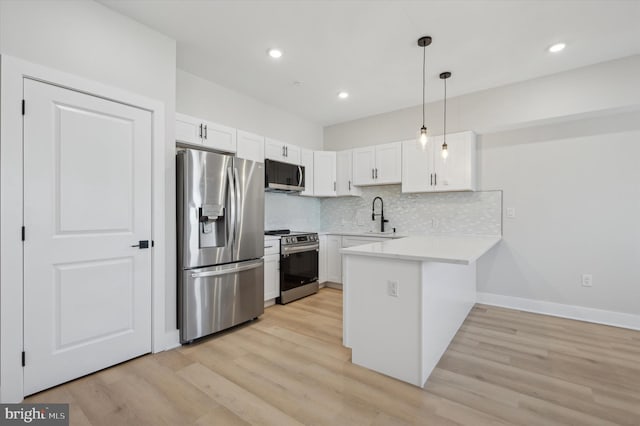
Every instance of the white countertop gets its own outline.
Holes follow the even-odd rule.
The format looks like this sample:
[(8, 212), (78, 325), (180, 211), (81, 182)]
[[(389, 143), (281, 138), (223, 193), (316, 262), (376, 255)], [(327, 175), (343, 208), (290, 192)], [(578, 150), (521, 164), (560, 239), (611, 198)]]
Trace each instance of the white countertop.
[(323, 231), (318, 233), (318, 235), (338, 235), (345, 236), (368, 237), (384, 238), (395, 239), (404, 238), (408, 236), (407, 234), (388, 232), (382, 233), (378, 232), (354, 231)]
[(462, 236), (414, 236), (390, 240), (341, 249), (341, 254), (401, 259), (406, 260), (441, 262), (467, 265), (475, 261), (500, 241), (502, 237)]

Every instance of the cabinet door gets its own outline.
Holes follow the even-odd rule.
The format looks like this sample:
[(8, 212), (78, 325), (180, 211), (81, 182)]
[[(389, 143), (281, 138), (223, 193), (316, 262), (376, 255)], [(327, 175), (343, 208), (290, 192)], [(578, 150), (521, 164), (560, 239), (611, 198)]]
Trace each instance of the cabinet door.
[(431, 136), (423, 149), (421, 144), (415, 140), (404, 141), (402, 144), (402, 192), (428, 192), (433, 190), (433, 146), (435, 143)]
[(353, 181), (354, 185), (370, 185), (375, 184), (374, 178), (375, 160), (375, 147), (367, 147), (365, 148), (358, 148), (353, 150), (352, 157), (353, 155), (352, 169)]
[(473, 191), (476, 189), (475, 168), (475, 155), (476, 151), (475, 136), (474, 132), (461, 132), (447, 135), (448, 155), (447, 159), (443, 159), (441, 153), (441, 148), (443, 141), (442, 136), (436, 136), (434, 146), (434, 190), (439, 191)]
[(264, 300), (266, 301), (271, 300), (279, 296), (279, 255), (269, 255), (264, 257)]
[(203, 121), (197, 118), (177, 113), (176, 116), (176, 141), (189, 144), (200, 145), (202, 144)]
[(236, 153), (237, 157), (259, 162), (264, 162), (264, 149), (265, 145), (263, 136), (258, 135), (240, 130), (237, 130), (237, 149)]
[(301, 148), (295, 145), (289, 144), (285, 144), (285, 157), (284, 161), (292, 164), (301, 165)]
[(402, 175), (402, 142), (394, 142), (375, 146), (375, 178), (374, 182), (377, 184), (387, 184), (400, 183)]
[(205, 146), (218, 150), (226, 152), (235, 153), (236, 151), (236, 129), (210, 122), (204, 122), (203, 135), (202, 141)]
[(352, 169), (353, 165), (353, 152), (349, 150), (347, 151), (340, 151), (336, 153), (336, 195), (339, 196), (360, 195), (360, 190), (354, 186)]
[(301, 149), (300, 153), (301, 159), (301, 165), (304, 166), (305, 186), (305, 190), (300, 193), (300, 195), (305, 196), (312, 196), (315, 194), (314, 189), (314, 155), (313, 151), (306, 149)]
[(265, 140), (265, 146), (264, 150), (265, 158), (274, 160), (279, 161), (285, 161), (285, 149), (286, 144), (282, 142), (267, 138)]
[(336, 196), (336, 153), (331, 151), (314, 151), (314, 194), (317, 196)]
[(338, 283), (342, 283), (342, 257), (340, 253), (342, 236), (327, 236), (327, 280), (333, 282)]

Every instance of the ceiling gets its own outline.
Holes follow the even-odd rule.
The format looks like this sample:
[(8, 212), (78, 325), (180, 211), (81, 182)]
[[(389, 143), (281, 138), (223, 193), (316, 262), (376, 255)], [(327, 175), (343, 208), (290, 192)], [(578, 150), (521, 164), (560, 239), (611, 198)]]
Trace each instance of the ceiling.
[[(454, 74), (446, 83), (449, 97), (525, 80), (591, 64), (640, 53), (640, 1), (589, 0), (519, 1), (496, 0), (398, 1), (238, 1), (100, 0), (107, 6), (177, 40), (177, 60), (179, 68), (321, 124), (327, 125), (421, 104), (422, 50), (415, 43), (420, 36), (431, 35), (434, 41), (427, 49), (427, 101), (442, 99), (443, 87), (437, 74), (448, 69)], [(568, 45), (562, 53), (547, 53), (547, 47), (560, 40)], [(271, 47), (281, 48), (285, 54), (278, 60), (271, 59), (266, 52)], [(347, 100), (338, 99), (337, 94), (341, 89), (351, 93)]]

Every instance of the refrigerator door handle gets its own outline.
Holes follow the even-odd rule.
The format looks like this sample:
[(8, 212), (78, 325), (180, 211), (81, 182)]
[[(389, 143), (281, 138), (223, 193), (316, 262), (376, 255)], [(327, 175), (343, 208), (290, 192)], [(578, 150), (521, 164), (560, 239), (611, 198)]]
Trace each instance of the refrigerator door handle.
[(235, 240), (236, 229), (237, 225), (237, 213), (236, 209), (237, 205), (237, 195), (235, 181), (231, 166), (227, 170), (227, 174), (229, 185), (230, 207), (230, 214), (229, 218), (230, 222), (229, 227), (229, 235), (227, 241), (227, 246), (232, 246)]
[(263, 260), (259, 260), (259, 261), (244, 265), (231, 268), (222, 268), (218, 270), (198, 273), (192, 273), (190, 278), (200, 278), (218, 276), (231, 274), (245, 271), (255, 269), (259, 267), (263, 264)]
[(238, 228), (240, 220), (239, 219), (239, 215), (241, 218), (241, 210), (243, 207), (241, 197), (241, 190), (239, 182), (238, 173), (238, 169), (234, 166), (233, 170), (234, 178), (234, 186), (236, 193), (236, 206), (235, 215), (234, 238), (234, 243), (239, 233), (239, 229)]

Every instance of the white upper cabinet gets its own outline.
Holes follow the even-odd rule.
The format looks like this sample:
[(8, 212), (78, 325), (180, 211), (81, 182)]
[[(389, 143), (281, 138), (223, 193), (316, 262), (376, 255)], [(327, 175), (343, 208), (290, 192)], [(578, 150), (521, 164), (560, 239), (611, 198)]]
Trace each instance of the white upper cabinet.
[(301, 164), (301, 152), (299, 147), (272, 139), (266, 137), (265, 144), (265, 158), (298, 165)]
[(355, 185), (375, 185), (400, 183), (402, 175), (402, 142), (394, 142), (363, 148), (358, 148), (353, 150), (353, 180)]
[(300, 193), (300, 195), (305, 196), (311, 196), (315, 195), (314, 186), (314, 151), (306, 149), (300, 149), (301, 164), (304, 168), (305, 190)]
[(263, 136), (239, 130), (237, 132), (237, 151), (236, 153), (237, 157), (259, 162), (264, 162), (264, 142), (265, 138)]
[(469, 131), (446, 135), (449, 155), (447, 159), (443, 159), (441, 153), (443, 136), (430, 137), (424, 150), (419, 143), (413, 140), (403, 142), (402, 154), (403, 158), (402, 183), (402, 192), (436, 192), (459, 191), (476, 191), (476, 147), (475, 134)]
[(236, 129), (178, 113), (176, 116), (176, 141), (189, 144), (208, 147), (216, 150), (233, 153), (236, 153)]
[(352, 154), (353, 158), (352, 169), (354, 185), (370, 185), (375, 184), (374, 180), (375, 176), (375, 147), (368, 147), (364, 148), (360, 148), (354, 149)]
[(346, 151), (338, 151), (336, 154), (336, 196), (355, 196), (360, 195), (361, 191), (353, 183), (353, 150), (348, 150)]
[(401, 182), (402, 171), (402, 146), (401, 142), (395, 142), (376, 146), (376, 159), (375, 184), (392, 184)]
[(328, 151), (314, 151), (314, 196), (336, 196), (336, 152)]

